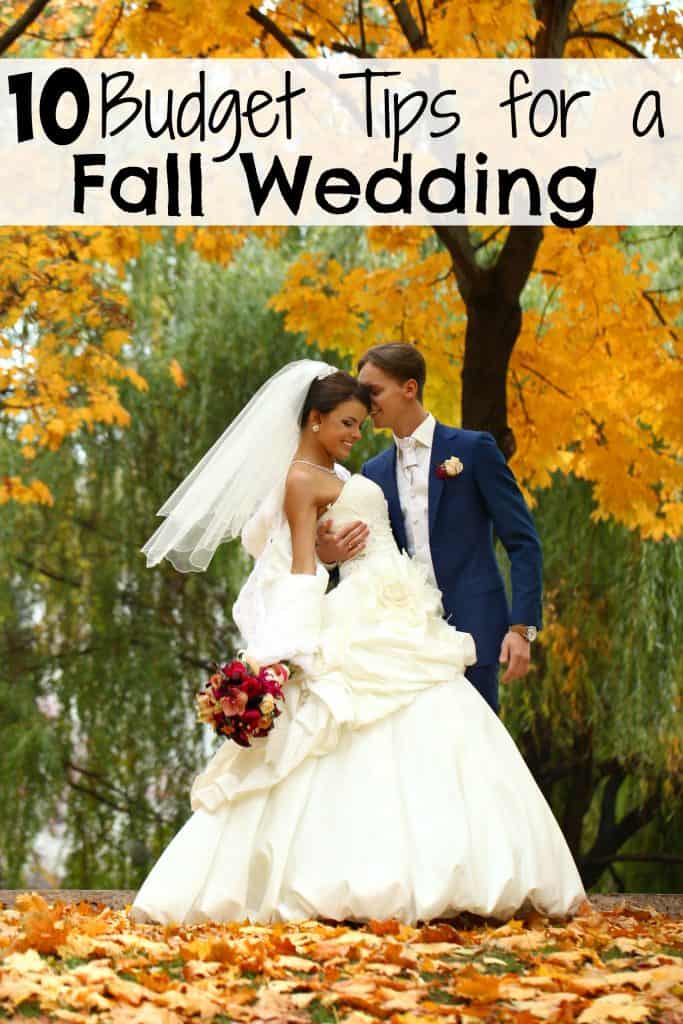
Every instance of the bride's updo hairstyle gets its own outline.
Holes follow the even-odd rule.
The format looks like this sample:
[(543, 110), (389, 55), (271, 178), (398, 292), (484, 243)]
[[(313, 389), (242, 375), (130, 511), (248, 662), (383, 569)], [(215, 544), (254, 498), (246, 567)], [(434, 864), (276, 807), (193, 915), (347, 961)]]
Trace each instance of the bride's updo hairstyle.
[(345, 401), (356, 400), (363, 404), (369, 412), (371, 407), (371, 401), (369, 389), (350, 374), (344, 371), (338, 371), (321, 378), (315, 379), (310, 387), (304, 403), (299, 422), (302, 428), (306, 426), (311, 412), (315, 410), (324, 414), (332, 411)]

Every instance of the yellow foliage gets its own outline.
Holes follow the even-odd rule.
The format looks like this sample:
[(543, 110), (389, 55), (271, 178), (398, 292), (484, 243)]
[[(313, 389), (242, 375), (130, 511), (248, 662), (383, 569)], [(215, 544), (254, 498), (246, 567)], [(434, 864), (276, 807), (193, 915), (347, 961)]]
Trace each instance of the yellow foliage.
[[(126, 260), (138, 254), (142, 233), (129, 229), (4, 228), (0, 230), (0, 293), (6, 298), (0, 311), (2, 329), (2, 413), (8, 420), (15, 419), (21, 424), (16, 435), (25, 460), (34, 460), (40, 447), (55, 451), (61, 447), (65, 437), (99, 421), (126, 424), (128, 415), (119, 402), (117, 389), (106, 390), (111, 381), (126, 379), (141, 391), (148, 387), (143, 377), (123, 362), (120, 355), (128, 338), (128, 296), (113, 282), (124, 269)], [(14, 486), (3, 490), (4, 500), (48, 500), (41, 489)]]
[[(679, 409), (683, 370), (677, 321), (682, 311), (680, 294), (652, 294), (651, 271), (623, 253), (616, 227), (571, 231), (547, 230), (529, 287), (545, 297), (545, 309), (527, 310), (510, 362), (507, 412), (519, 445), (514, 468), (526, 491), (549, 484), (552, 472), (573, 473), (594, 483), (597, 519), (612, 515), (647, 537), (679, 536), (683, 528), (683, 428)], [(112, 279), (161, 229), (95, 228), (78, 229), (0, 229), (0, 359), (5, 418), (20, 421), (19, 442), (29, 460), (40, 447), (58, 447), (66, 435), (100, 421), (125, 424), (128, 415), (119, 402), (115, 382), (125, 380), (142, 390), (147, 384), (122, 358), (129, 330), (127, 297)], [(371, 344), (392, 340), (413, 341), (425, 353), (430, 369), (426, 401), (442, 420), (458, 421), (466, 313), (444, 251), (435, 252), (431, 228), (370, 228), (368, 235), (375, 266), (348, 266), (319, 252), (308, 252), (294, 264), (273, 306), (284, 314), (287, 327), (328, 348), (356, 357)], [(307, 56), (364, 46), (375, 56), (501, 57), (533, 56), (536, 36), (543, 30), (527, 0), (442, 0), (438, 3), (400, 5), (421, 38), (408, 42), (395, 5), (386, 0), (362, 7), (339, 0), (276, 0), (258, 9)], [(77, 5), (54, 0), (33, 26), (45, 41), (44, 56), (281, 57), (288, 53), (267, 28), (253, 20), (249, 0), (170, 1), (120, 5), (119, 0), (83, 0)], [(620, 41), (663, 58), (683, 56), (683, 22), (672, 4), (630, 5), (611, 0), (577, 0), (569, 15), (566, 56), (623, 57), (628, 53)], [(180, 228), (175, 231), (207, 260), (228, 264), (249, 233), (246, 229), (223, 226), (208, 229)], [(24, 0), (0, 0), (3, 24), (11, 24), (25, 9)], [(14, 328), (26, 323), (37, 333), (38, 341), (25, 351)], [(277, 246), (283, 229), (263, 228), (256, 232)], [(101, 344), (83, 340), (82, 326), (98, 331)], [(168, 367), (180, 387), (181, 368)]]
[[(322, 55), (334, 47), (364, 47), (376, 57), (533, 57), (534, 39), (543, 27), (534, 14), (534, 5), (524, 0), (443, 0), (419, 6), (412, 1), (404, 5), (418, 36), (410, 45), (390, 0), (378, 0), (374, 5), (364, 5), (362, 27), (358, 15), (358, 5), (331, 0), (303, 4), (296, 0), (276, 0), (261, 9), (305, 56)], [(272, 33), (250, 17), (250, 0), (206, 0), (200, 5), (184, 0), (122, 5), (118, 0), (83, 0), (77, 5), (54, 0), (31, 28), (42, 36), (43, 56), (97, 57), (123, 55), (154, 57), (282, 57), (291, 55)], [(578, 0), (569, 15), (569, 36), (564, 55), (583, 57), (623, 57), (628, 54), (618, 39), (660, 57), (680, 57), (683, 52), (683, 24), (674, 4), (631, 5), (601, 0)], [(0, 2), (1, 23), (10, 25), (25, 11), (23, 0)], [(21, 37), (10, 50), (13, 54), (23, 45)]]
[(0, 506), (12, 500), (25, 504), (37, 503), (52, 506), (55, 502), (49, 489), (43, 482), (33, 479), (28, 484), (24, 484), (20, 477), (7, 475), (0, 478)]
[(172, 359), (169, 365), (169, 372), (177, 387), (180, 388), (187, 386), (187, 381), (182, 368), (176, 359)]

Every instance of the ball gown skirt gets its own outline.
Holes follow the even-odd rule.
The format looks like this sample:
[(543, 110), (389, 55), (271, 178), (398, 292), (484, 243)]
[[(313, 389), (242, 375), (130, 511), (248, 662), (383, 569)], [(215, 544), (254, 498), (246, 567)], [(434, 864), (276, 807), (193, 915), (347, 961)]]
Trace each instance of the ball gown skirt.
[(580, 877), (558, 824), (505, 727), (462, 673), (476, 658), (472, 638), (442, 620), (440, 598), (420, 566), (395, 548), (381, 489), (364, 477), (353, 475), (328, 513), (338, 527), (360, 517), (371, 527), (365, 555), (344, 565), (339, 586), (325, 595), (327, 575), (321, 567), (316, 576), (291, 576), (288, 529), (282, 522), (272, 532), (233, 610), (250, 655), (263, 664), (287, 657), (301, 669), (287, 685), (284, 709), (272, 732), (246, 750), (227, 740), (192, 785), (193, 814), (159, 858), (137, 895), (131, 911), (135, 920), (194, 923), (210, 920), (292, 921), (316, 918), (363, 921), (394, 917), (409, 923), (468, 912), (504, 919), (532, 908), (557, 918), (575, 913), (585, 896)]

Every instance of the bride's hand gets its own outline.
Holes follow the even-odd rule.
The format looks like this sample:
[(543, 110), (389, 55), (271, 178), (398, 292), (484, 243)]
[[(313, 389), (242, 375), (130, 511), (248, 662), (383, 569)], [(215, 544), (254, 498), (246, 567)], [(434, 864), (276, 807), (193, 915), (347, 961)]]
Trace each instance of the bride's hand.
[(344, 562), (351, 558), (355, 557), (364, 550), (369, 531), (367, 526), (361, 521), (356, 521), (348, 525), (337, 533), (332, 532), (332, 520), (325, 520), (318, 526), (316, 542), (316, 551), (320, 560), (327, 565)]

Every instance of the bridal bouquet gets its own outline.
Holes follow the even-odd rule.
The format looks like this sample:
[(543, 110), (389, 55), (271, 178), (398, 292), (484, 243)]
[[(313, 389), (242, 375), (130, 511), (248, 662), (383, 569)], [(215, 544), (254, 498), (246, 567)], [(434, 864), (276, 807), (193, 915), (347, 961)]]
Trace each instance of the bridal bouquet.
[(217, 734), (223, 735), (244, 747), (250, 747), (250, 737), (263, 737), (269, 733), (281, 712), (275, 700), (284, 700), (282, 685), (290, 678), (290, 671), (286, 663), (278, 663), (260, 668), (250, 665), (245, 659), (239, 658), (221, 666), (213, 662), (215, 670), (204, 687), (197, 695), (198, 719), (204, 723), (212, 725)]

